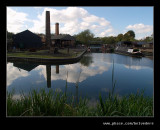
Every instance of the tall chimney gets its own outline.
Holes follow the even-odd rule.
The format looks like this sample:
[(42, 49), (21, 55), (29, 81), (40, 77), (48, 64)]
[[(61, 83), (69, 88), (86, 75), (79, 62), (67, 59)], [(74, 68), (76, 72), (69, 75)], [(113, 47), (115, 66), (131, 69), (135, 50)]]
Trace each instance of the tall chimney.
[(50, 27), (50, 11), (46, 11), (46, 41), (47, 47), (50, 47), (51, 41)]
[(59, 23), (56, 23), (55, 26), (55, 35), (59, 35)]

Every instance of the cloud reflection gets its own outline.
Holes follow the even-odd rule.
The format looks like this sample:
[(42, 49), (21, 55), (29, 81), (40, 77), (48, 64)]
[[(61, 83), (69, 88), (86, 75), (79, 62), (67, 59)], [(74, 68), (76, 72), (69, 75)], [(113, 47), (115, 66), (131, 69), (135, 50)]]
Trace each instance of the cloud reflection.
[(125, 68), (130, 69), (138, 70), (143, 69), (148, 67), (137, 66), (131, 65), (133, 66), (128, 65), (124, 65)]
[[(105, 63), (101, 61), (97, 61), (97, 63), (95, 60), (94, 64), (92, 64), (88, 67), (84, 66), (79, 63), (67, 65), (60, 65), (59, 68), (59, 74), (56, 74), (56, 66), (51, 66), (51, 80), (66, 80), (67, 75), (67, 71), (68, 71), (68, 75), (67, 82), (74, 83), (76, 83), (79, 79), (79, 82), (81, 82), (85, 80), (89, 77), (94, 76), (98, 74), (101, 74), (109, 69), (110, 65), (110, 64)], [(34, 70), (39, 70), (39, 75), (43, 75), (47, 81), (46, 68), (46, 66), (41, 65), (39, 66)], [(79, 76), (80, 74), (80, 78)]]
[(26, 77), (30, 74), (26, 71), (21, 69), (20, 70), (16, 67), (13, 66), (13, 63), (8, 63), (7, 66), (7, 86), (11, 85), (13, 81), (19, 78), (20, 77)]

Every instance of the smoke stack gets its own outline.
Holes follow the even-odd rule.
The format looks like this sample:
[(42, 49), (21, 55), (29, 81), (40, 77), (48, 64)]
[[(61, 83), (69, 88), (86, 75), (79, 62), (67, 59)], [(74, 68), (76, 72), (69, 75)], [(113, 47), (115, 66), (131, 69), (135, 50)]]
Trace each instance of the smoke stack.
[(59, 23), (56, 23), (55, 26), (55, 35), (59, 35)]
[(50, 47), (51, 41), (50, 27), (50, 11), (46, 11), (46, 43), (48, 47)]

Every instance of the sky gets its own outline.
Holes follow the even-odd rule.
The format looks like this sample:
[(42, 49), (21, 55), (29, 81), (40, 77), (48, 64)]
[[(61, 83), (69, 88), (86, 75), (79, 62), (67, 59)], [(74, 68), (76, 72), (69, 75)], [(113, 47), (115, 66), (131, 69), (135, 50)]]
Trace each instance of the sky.
[(51, 33), (55, 33), (55, 23), (59, 22), (59, 33), (63, 34), (67, 34), (74, 35), (79, 33), (87, 29), (88, 29), (97, 37), (101, 37), (116, 36), (121, 33), (123, 34), (132, 29), (135, 33), (135, 39), (142, 39), (153, 34), (153, 23), (154, 11), (152, 6), (132, 6), (126, 7), (121, 6), (119, 7), (103, 6), (97, 7), (99, 6), (74, 6), (68, 7), (64, 6), (40, 7), (28, 6), (24, 7), (18, 6), (19, 7), (13, 6), (7, 6), (7, 31), (15, 33), (15, 34), (23, 31), (27, 29), (35, 33), (45, 33), (45, 12), (50, 10)]

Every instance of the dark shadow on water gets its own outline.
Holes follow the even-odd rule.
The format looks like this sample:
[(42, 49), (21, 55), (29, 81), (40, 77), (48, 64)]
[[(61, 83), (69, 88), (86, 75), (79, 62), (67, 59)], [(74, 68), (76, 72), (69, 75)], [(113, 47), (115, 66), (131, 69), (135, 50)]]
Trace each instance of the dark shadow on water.
[(87, 66), (87, 67), (91, 65), (93, 63), (93, 59), (91, 54), (86, 54), (88, 55), (84, 55), (80, 61), (80, 62), (83, 66)]

